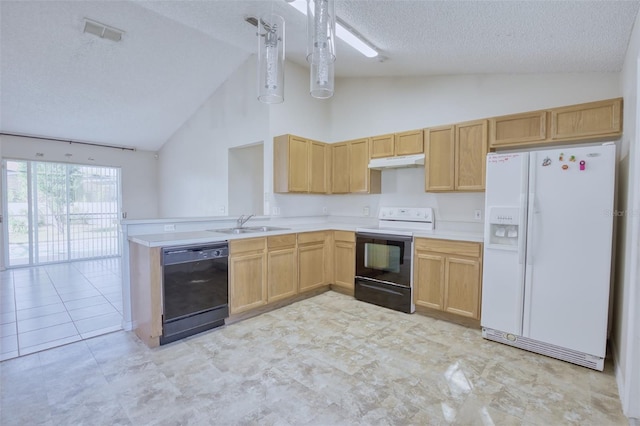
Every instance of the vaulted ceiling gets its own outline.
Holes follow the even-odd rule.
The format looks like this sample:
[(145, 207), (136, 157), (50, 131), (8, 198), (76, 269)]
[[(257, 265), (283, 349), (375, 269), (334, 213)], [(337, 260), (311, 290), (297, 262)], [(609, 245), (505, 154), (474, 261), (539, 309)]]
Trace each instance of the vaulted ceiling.
[[(63, 1), (1, 0), (0, 5), (0, 132), (68, 139), (157, 150), (248, 57), (257, 51), (256, 29), (243, 20), (248, 16), (259, 16), (272, 9), (285, 18), (287, 59), (305, 66), (306, 18), (283, 0), (261, 1), (227, 0), (119, 1)], [(381, 57), (368, 59), (338, 39), (336, 77), (401, 76), (490, 73), (620, 72), (640, 1), (488, 1), (336, 0), (336, 14), (378, 49)], [(85, 17), (125, 31), (121, 42), (114, 42), (83, 33)]]

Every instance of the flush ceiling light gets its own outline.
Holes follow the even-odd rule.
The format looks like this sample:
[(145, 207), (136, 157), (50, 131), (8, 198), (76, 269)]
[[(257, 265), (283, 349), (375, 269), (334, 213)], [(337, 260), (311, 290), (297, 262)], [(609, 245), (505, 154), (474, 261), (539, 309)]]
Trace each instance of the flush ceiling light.
[(121, 41), (124, 31), (118, 29), (87, 18), (85, 18), (85, 25), (83, 31), (85, 33), (96, 35), (96, 36), (118, 42)]
[[(371, 58), (377, 56), (378, 52), (374, 49), (366, 42), (362, 40), (361, 36), (355, 34), (353, 29), (336, 17), (336, 23), (335, 32), (337, 37), (341, 39), (364, 55)], [(293, 1), (288, 1), (289, 4), (305, 15), (307, 15), (307, 5), (305, 0), (295, 0)]]

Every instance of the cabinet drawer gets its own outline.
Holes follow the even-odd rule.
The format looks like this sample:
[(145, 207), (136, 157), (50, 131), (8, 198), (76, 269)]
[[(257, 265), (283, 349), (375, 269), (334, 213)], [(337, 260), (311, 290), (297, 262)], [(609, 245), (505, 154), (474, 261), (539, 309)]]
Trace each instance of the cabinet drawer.
[(241, 239), (237, 240), (230, 240), (229, 245), (230, 254), (233, 255), (239, 253), (254, 251), (260, 251), (265, 249), (266, 245), (266, 238), (263, 237), (261, 238)]
[(415, 250), (425, 250), (440, 253), (471, 257), (481, 257), (481, 243), (460, 241), (420, 238), (415, 238)]
[(354, 242), (355, 242), (355, 234), (354, 232), (346, 231), (334, 231), (334, 235), (335, 241)]
[(301, 233), (297, 235), (298, 244), (317, 243), (325, 241), (325, 231), (318, 231), (317, 232), (313, 232)]
[(288, 234), (284, 235), (280, 235), (267, 237), (267, 247), (270, 249), (274, 248), (289, 247), (295, 246), (296, 242), (296, 234)]

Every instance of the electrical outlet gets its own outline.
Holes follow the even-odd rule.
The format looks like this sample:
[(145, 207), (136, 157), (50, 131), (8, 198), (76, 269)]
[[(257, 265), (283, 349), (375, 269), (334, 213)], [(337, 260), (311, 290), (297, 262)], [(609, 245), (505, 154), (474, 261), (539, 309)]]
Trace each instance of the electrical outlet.
[(225, 214), (226, 210), (225, 206), (223, 205), (222, 205), (218, 207), (218, 213), (223, 214)]
[(175, 231), (175, 224), (165, 224), (164, 227), (164, 231), (168, 231), (167, 232), (171, 231)]
[(482, 220), (482, 213), (480, 209), (476, 209), (475, 211), (474, 209), (474, 219), (477, 220)]
[(322, 208), (322, 213), (324, 214), (328, 214), (328, 209), (326, 206)]
[(365, 206), (364, 208), (363, 206), (363, 216), (369, 216), (370, 214), (370, 210), (369, 206)]

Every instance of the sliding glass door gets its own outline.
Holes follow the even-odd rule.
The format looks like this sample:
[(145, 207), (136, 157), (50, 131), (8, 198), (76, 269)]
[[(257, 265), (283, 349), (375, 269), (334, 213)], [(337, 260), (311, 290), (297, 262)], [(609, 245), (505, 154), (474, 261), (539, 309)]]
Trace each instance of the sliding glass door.
[(5, 160), (3, 164), (5, 191), (5, 222), (5, 265), (10, 266), (31, 265), (72, 260), (114, 256), (120, 255), (120, 246), (118, 225), (120, 206), (120, 169), (85, 165), (17, 160)]

